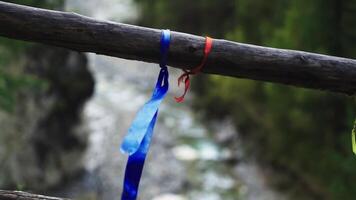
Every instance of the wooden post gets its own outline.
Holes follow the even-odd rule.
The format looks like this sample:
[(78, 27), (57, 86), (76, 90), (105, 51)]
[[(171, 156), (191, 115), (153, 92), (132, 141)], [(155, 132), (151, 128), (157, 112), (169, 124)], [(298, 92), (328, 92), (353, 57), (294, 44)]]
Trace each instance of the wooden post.
[[(0, 2), (0, 35), (11, 38), (43, 43), (62, 47), (83, 52), (91, 52), (122, 58), (159, 63), (159, 45), (161, 30), (142, 27), (113, 22), (96, 20), (73, 13), (54, 11)], [(215, 38), (212, 51), (203, 72), (213, 74), (273, 82), (301, 87), (319, 89), (351, 95), (356, 94), (356, 60), (317, 54), (299, 51), (270, 48), (234, 42)], [(203, 57), (204, 37), (178, 32), (172, 32), (172, 41), (169, 55), (168, 64), (173, 67), (187, 69), (197, 65)]]

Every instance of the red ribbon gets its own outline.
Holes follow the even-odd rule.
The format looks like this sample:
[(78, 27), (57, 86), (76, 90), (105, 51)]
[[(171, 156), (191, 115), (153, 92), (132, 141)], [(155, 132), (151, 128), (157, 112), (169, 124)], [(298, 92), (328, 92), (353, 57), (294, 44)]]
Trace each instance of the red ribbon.
[(176, 102), (180, 103), (184, 101), (184, 98), (190, 86), (190, 75), (194, 75), (200, 73), (202, 68), (203, 68), (206, 63), (208, 57), (211, 51), (213, 42), (213, 39), (209, 37), (206, 37), (204, 53), (204, 56), (202, 61), (201, 64), (191, 70), (185, 70), (187, 69), (182, 70), (185, 72), (178, 78), (178, 88), (182, 82), (183, 84), (184, 82), (185, 86), (184, 93), (179, 97), (174, 97), (176, 101)]

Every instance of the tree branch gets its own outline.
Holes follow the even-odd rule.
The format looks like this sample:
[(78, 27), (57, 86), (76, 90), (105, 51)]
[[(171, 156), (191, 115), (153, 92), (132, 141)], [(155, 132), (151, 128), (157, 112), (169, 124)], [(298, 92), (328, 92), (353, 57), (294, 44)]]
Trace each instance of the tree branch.
[(32, 194), (24, 192), (18, 191), (8, 191), (0, 190), (0, 200), (68, 200), (70, 199), (65, 199), (61, 198), (51, 197), (40, 195)]
[[(72, 13), (53, 11), (0, 2), (0, 35), (11, 38), (36, 42), (63, 47), (84, 52), (90, 52), (123, 58), (151, 62), (159, 63), (159, 52), (160, 30), (118, 23), (97, 20)], [(356, 60), (323, 55), (299, 51), (270, 48), (233, 42), (215, 38), (212, 51), (207, 63), (203, 70), (206, 73), (273, 82), (302, 87), (320, 89), (352, 95), (356, 94)], [(172, 41), (169, 56), (169, 65), (178, 68), (189, 68), (198, 64), (203, 57), (204, 38), (194, 35), (177, 32), (172, 32)]]

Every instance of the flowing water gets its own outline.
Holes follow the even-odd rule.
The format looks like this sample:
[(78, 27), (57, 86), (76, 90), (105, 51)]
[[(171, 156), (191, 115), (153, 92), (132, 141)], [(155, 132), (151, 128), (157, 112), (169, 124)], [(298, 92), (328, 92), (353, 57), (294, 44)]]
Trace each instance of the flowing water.
[[(207, 128), (197, 119), (195, 114), (189, 106), (189, 97), (184, 104), (174, 103), (173, 96), (181, 94), (182, 90), (176, 87), (176, 81), (179, 71), (170, 68), (170, 88), (169, 93), (161, 106), (155, 130), (153, 142), (147, 159), (140, 186), (139, 199), (151, 200), (221, 200), (251, 199), (255, 200), (282, 199), (280, 194), (276, 193), (266, 185), (259, 168), (252, 162), (239, 162), (239, 164), (227, 164), (232, 154), (229, 149), (219, 146), (209, 135), (217, 134), (226, 135), (237, 134), (229, 122), (220, 123), (212, 128)], [(159, 65), (126, 60), (93, 54), (88, 54), (90, 67), (96, 81), (95, 94), (85, 107), (83, 125), (89, 134), (89, 146), (84, 160), (86, 173), (80, 180), (70, 183), (62, 193), (72, 198), (113, 200), (120, 199), (124, 169), (126, 164), (127, 156), (120, 153), (119, 148), (121, 141), (137, 111), (149, 98), (159, 71)], [(138, 15), (136, 6), (131, 0), (89, 0), (83, 1), (67, 0), (66, 9), (99, 19), (132, 22)]]

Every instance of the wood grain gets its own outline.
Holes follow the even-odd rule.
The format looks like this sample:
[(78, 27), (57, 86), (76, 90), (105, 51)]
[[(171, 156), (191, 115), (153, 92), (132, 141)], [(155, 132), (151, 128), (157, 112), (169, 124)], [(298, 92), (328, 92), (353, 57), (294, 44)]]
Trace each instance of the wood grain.
[[(98, 20), (72, 13), (53, 11), (0, 2), (0, 35), (11, 38), (36, 42), (58, 46), (82, 52), (89, 52), (129, 59), (159, 63), (159, 45), (161, 30), (136, 26), (125, 24)], [(356, 94), (356, 60), (317, 54), (299, 51), (271, 48), (239, 43), (215, 38), (212, 52), (202, 72), (206, 73), (250, 79), (324, 90), (352, 95)], [(190, 68), (197, 65), (203, 57), (204, 37), (178, 32), (172, 32), (172, 41), (168, 61), (169, 66), (180, 68)]]
[(10, 191), (0, 190), (0, 200), (70, 200), (61, 198), (51, 197), (41, 195), (26, 193), (28, 192), (16, 191)]

